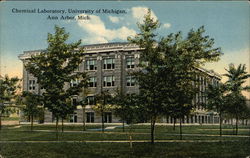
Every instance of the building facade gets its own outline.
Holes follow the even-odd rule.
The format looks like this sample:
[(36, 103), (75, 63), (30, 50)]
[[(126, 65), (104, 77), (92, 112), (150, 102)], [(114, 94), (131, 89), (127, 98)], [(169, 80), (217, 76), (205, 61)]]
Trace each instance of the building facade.
[[(115, 93), (118, 88), (125, 93), (139, 93), (139, 87), (129, 72), (136, 71), (140, 56), (140, 49), (137, 45), (128, 43), (108, 43), (105, 44), (84, 45), (85, 53), (84, 59), (76, 71), (87, 72), (90, 78), (90, 82), (87, 95), (87, 105), (84, 113), (81, 107), (77, 107), (74, 114), (73, 113), (69, 122), (82, 122), (84, 116), (87, 123), (97, 123), (101, 122), (101, 116), (92, 109), (95, 95), (103, 91), (107, 90), (111, 93)], [(205, 75), (197, 76), (200, 82), (199, 87), (200, 91), (196, 95), (193, 102), (196, 107), (195, 111), (190, 116), (185, 118), (185, 123), (218, 123), (218, 117), (215, 112), (209, 112), (200, 106), (200, 103), (207, 102), (204, 93), (209, 83), (218, 84), (220, 80), (220, 76), (212, 71), (210, 71), (203, 69), (197, 69)], [(23, 68), (23, 90), (34, 92), (40, 95), (44, 90), (39, 86), (35, 77)], [(24, 63), (33, 55), (38, 54), (44, 50), (38, 50), (36, 51), (25, 51), (23, 54), (19, 55), (19, 59)], [(111, 112), (106, 112), (104, 115), (104, 121), (108, 123), (113, 123), (120, 122), (120, 119)], [(45, 116), (45, 122), (53, 122), (54, 120), (53, 116), (50, 112), (46, 111)], [(161, 122), (172, 123), (174, 118), (167, 117), (159, 120)], [(76, 81), (72, 81), (64, 86), (72, 86), (78, 82), (77, 79)]]

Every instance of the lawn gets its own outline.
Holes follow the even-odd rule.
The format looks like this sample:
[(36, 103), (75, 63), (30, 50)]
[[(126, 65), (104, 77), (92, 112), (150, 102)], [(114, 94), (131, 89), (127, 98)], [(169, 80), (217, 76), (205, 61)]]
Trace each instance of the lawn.
[[(179, 130), (178, 125), (174, 131), (172, 126), (156, 126), (156, 130), (155, 139), (159, 141), (169, 141), (162, 143), (158, 142), (153, 145), (145, 142), (141, 143), (137, 142), (133, 142), (133, 147), (130, 149), (129, 139), (131, 135), (132, 141), (146, 140), (150, 140), (150, 126), (146, 125), (135, 125), (127, 127), (123, 133), (121, 127), (106, 131), (103, 134), (100, 130), (100, 125), (87, 125), (87, 131), (82, 132), (82, 126), (78, 125), (65, 125), (64, 132), (59, 132), (58, 139), (57, 139), (54, 125), (34, 125), (34, 131), (30, 131), (30, 127), (27, 125), (21, 125), (20, 129), (13, 126), (4, 126), (0, 133), (0, 141), (54, 141), (52, 142), (16, 142), (0, 143), (0, 154), (5, 157), (16, 158), (28, 157), (33, 158), (37, 157), (41, 158), (45, 157), (52, 158), (57, 157), (64, 158), (93, 157), (176, 157), (245, 157), (250, 155), (250, 138), (245, 136), (249, 136), (249, 127), (244, 126), (240, 126), (239, 133), (240, 138), (233, 135), (234, 131), (231, 126), (225, 125), (223, 131), (223, 137), (219, 136), (218, 126), (215, 125), (211, 126), (207, 125), (185, 126), (183, 128), (183, 142), (171, 142), (179, 139)], [(101, 142), (88, 142), (91, 141), (110, 141), (129, 141), (123, 143), (113, 142), (107, 143)], [(215, 140), (218, 142), (213, 142), (210, 140)], [(195, 141), (193, 142), (186, 142), (188, 141)]]
[(45, 143), (35, 144), (27, 143), (1, 144), (0, 153), (4, 156), (8, 158), (76, 158), (80, 157), (87, 158), (85, 157), (96, 158), (114, 158), (141, 157), (146, 158), (153, 157), (157, 158), (176, 157), (181, 157), (185, 158), (190, 157), (204, 158), (208, 157), (212, 158), (221, 157), (227, 157), (244, 158), (250, 155), (249, 147), (250, 145), (249, 141), (244, 141), (240, 142), (226, 142), (212, 143), (157, 143), (153, 145), (149, 143), (134, 143), (131, 149), (128, 143)]

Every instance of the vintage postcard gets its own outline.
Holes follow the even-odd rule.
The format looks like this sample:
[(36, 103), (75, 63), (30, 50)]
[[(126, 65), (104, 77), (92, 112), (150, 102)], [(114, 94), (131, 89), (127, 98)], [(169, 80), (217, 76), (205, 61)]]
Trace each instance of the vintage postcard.
[(1, 93), (0, 108), (0, 158), (53, 157), (167, 157), (250, 157), (250, 4), (246, 1), (97, 1), (0, 1), (0, 82)]

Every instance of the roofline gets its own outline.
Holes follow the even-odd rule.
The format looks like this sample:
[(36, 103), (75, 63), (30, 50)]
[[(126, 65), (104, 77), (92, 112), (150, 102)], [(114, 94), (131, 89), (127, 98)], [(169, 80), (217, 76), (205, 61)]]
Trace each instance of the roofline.
[[(125, 45), (129, 45), (134, 49), (131, 49), (132, 50), (134, 50), (136, 48), (137, 50), (141, 50), (141, 48), (135, 44), (132, 44), (128, 42), (113, 42), (111, 43), (106, 43), (94, 44), (82, 45), (79, 47), (85, 47), (86, 51), (86, 53), (104, 52), (111, 51), (112, 51), (111, 48), (112, 50), (111, 46), (109, 49), (97, 48), (93, 50), (88, 50), (88, 46), (89, 48), (99, 46), (111, 45), (114, 45), (115, 48), (119, 47), (120, 44), (121, 46), (121, 47), (117, 49), (122, 50), (122, 49), (126, 50), (130, 50), (130, 49), (125, 49), (122, 47)], [(20, 60), (24, 60), (30, 57), (26, 56), (25, 58), (25, 54), (34, 54), (44, 52), (46, 52), (46, 49), (37, 49), (39, 50), (34, 50), (24, 51), (24, 53), (19, 55), (18, 57)], [(220, 80), (222, 79), (221, 75), (217, 73), (212, 70), (208, 70), (200, 67), (201, 68), (196, 68), (199, 70), (203, 72), (204, 72), (210, 76), (215, 77)]]

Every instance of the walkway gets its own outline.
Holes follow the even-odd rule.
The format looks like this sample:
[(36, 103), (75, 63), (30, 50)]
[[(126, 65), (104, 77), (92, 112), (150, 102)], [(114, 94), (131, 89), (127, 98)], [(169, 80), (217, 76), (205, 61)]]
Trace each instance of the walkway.
[[(100, 141), (96, 140), (98, 141), (0, 141), (0, 144), (13, 143), (149, 143), (152, 141), (148, 140), (115, 140), (104, 140)], [(201, 143), (205, 142), (209, 143), (224, 142), (236, 142), (241, 140), (155, 140), (156, 143)]]

